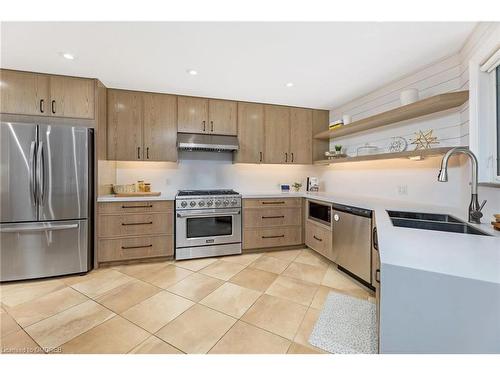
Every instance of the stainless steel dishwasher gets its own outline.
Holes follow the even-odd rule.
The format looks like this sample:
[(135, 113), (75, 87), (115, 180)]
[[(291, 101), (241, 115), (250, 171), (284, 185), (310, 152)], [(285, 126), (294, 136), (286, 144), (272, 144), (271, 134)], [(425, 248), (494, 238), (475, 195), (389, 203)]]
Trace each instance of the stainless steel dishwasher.
[(369, 285), (371, 284), (371, 258), (372, 216), (372, 211), (365, 209), (337, 204), (333, 204), (333, 259), (341, 269), (355, 276)]

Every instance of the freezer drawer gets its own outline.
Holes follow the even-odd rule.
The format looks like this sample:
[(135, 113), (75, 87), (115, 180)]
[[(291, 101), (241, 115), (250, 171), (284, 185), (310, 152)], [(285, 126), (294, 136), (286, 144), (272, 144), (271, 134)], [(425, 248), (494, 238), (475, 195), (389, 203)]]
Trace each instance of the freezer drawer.
[(0, 252), (1, 268), (0, 281), (7, 281), (28, 279), (86, 272), (90, 269), (90, 262), (88, 237), (88, 220), (78, 220), (74, 221), (40, 222), (9, 224), (0, 224)]

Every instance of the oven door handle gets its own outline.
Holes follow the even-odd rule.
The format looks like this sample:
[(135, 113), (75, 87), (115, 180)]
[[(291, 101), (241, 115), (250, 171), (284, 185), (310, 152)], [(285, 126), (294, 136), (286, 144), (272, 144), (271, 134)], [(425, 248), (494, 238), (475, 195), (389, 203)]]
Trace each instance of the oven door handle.
[(220, 212), (214, 213), (198, 214), (182, 213), (178, 212), (177, 215), (178, 218), (186, 218), (205, 217), (228, 216), (233, 215), (239, 215), (241, 211), (230, 211), (226, 212)]

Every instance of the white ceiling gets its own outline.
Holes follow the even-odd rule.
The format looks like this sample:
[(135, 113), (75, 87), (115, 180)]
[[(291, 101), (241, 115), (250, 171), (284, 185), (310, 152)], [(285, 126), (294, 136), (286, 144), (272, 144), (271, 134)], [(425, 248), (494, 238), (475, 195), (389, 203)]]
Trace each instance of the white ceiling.
[[(231, 23), (119, 22), (85, 23), (32, 22), (28, 23), (1, 23), (1, 67), (98, 78), (108, 87), (212, 97), (331, 109), (437, 60), (457, 52), (474, 27), (475, 23), (456, 22), (390, 23), (365, 22), (353, 23), (342, 22), (320, 23)], [(71, 52), (77, 56), (72, 62), (61, 57), (61, 52)], [(199, 71), (198, 76), (191, 76), (186, 73), (187, 68)], [(294, 88), (285, 87), (286, 82), (294, 82)]]

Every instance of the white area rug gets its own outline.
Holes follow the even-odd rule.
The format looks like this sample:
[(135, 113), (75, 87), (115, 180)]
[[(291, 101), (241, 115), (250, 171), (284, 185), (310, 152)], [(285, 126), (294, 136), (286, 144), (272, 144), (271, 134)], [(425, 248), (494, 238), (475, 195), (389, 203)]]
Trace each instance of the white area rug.
[(330, 353), (347, 354), (376, 354), (378, 350), (376, 308), (375, 304), (369, 301), (334, 292), (330, 292), (326, 300), (322, 310), (309, 339), (309, 343)]

